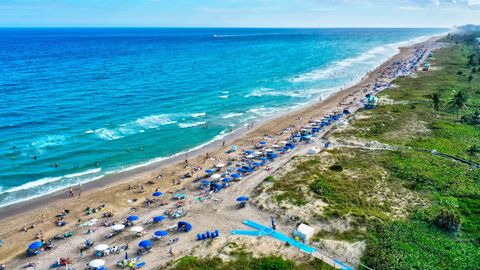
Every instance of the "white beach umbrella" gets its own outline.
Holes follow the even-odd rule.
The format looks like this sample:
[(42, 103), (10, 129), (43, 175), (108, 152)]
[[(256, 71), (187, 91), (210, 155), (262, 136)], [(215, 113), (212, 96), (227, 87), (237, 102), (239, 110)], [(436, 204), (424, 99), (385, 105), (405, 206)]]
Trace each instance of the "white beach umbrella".
[(103, 251), (108, 249), (109, 247), (108, 245), (104, 244), (100, 244), (94, 247), (95, 252), (96, 251)]
[(280, 141), (279, 143), (284, 145), (288, 143), (287, 141)]
[(124, 229), (125, 227), (125, 225), (121, 224), (115, 224), (117, 225), (113, 225), (112, 228), (114, 231), (120, 231)]
[(271, 146), (274, 148), (279, 148), (281, 146), (276, 144)]
[(246, 158), (251, 159), (255, 158), (255, 156), (253, 155), (247, 155)]
[(257, 155), (257, 156), (262, 154), (263, 153), (259, 151), (255, 151), (254, 154)]
[(225, 166), (225, 164), (219, 163), (220, 164), (216, 164), (215, 167), (220, 168), (226, 167)]
[(144, 229), (143, 227), (139, 226), (135, 226), (129, 229), (131, 230), (129, 231), (133, 232), (138, 233), (143, 231)]
[(265, 149), (266, 152), (273, 152), (273, 150), (271, 149)]
[(211, 176), (211, 180), (212, 179), (216, 180), (221, 178), (221, 175), (219, 174), (214, 174)]
[(96, 259), (91, 261), (90, 261), (88, 265), (89, 266), (95, 268), (101, 267), (105, 265), (105, 261), (100, 259)]

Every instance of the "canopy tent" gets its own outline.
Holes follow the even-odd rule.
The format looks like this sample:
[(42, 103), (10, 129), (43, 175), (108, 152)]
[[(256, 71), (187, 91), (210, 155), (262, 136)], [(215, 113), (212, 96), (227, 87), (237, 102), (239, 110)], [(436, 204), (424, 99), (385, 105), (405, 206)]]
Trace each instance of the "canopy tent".
[(131, 228), (130, 227), (130, 231), (136, 233), (142, 232), (144, 229), (143, 227), (139, 226), (135, 226)]
[(165, 231), (162, 230), (154, 232), (154, 236), (157, 237), (163, 237), (168, 235), (169, 234), (168, 231)]
[(157, 191), (153, 193), (152, 196), (157, 197), (161, 196), (164, 194), (162, 192), (158, 191)]
[(105, 261), (100, 259), (96, 259), (91, 261), (88, 263), (88, 266), (95, 268), (97, 268), (101, 267), (105, 265)]
[(32, 243), (28, 246), (29, 251), (30, 250), (35, 250), (41, 248), (43, 245), (43, 243), (39, 241), (37, 241)]
[(124, 229), (125, 227), (125, 225), (121, 224), (115, 224), (117, 225), (113, 225), (112, 228), (114, 231), (120, 231)]
[(154, 218), (153, 216), (153, 221), (156, 222), (160, 222), (164, 220), (165, 218), (165, 216), (155, 216)]
[(139, 219), (139, 217), (134, 215), (130, 216), (128, 216), (127, 219), (129, 221), (134, 221)]
[(104, 244), (100, 244), (94, 247), (95, 252), (96, 251), (104, 251), (108, 249), (109, 247), (108, 245)]
[(138, 246), (143, 248), (145, 249), (149, 249), (151, 248), (153, 244), (152, 241), (148, 240), (144, 240), (140, 242), (139, 242)]
[(188, 232), (192, 229), (192, 225), (190, 223), (183, 221), (179, 222), (178, 221), (177, 227), (178, 231)]

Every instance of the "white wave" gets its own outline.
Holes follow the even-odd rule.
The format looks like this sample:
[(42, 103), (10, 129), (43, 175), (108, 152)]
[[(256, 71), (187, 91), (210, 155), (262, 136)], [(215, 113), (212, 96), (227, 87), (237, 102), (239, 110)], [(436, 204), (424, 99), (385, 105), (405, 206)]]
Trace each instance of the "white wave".
[(296, 90), (294, 91), (289, 90), (281, 91), (277, 91), (271, 88), (260, 87), (262, 88), (255, 89), (250, 93), (244, 96), (247, 97), (251, 97), (272, 96), (282, 96), (301, 97), (306, 97), (310, 96), (303, 93), (303, 94)]
[(365, 72), (376, 67), (390, 58), (399, 52), (399, 48), (428, 40), (431, 36), (422, 36), (405, 41), (378, 46), (360, 54), (360, 55), (335, 62), (326, 67), (321, 68), (302, 74), (290, 79), (291, 82), (308, 82), (336, 78), (347, 78), (352, 76), (352, 72), (351, 67), (358, 65), (364, 65), (368, 66)]
[(235, 117), (243, 115), (243, 113), (231, 113), (227, 114), (221, 117), (224, 119), (232, 118)]
[(82, 172), (70, 174), (65, 175), (64, 177), (67, 178), (71, 178), (80, 177), (86, 175), (97, 173), (101, 171), (103, 169), (99, 168), (93, 168), (95, 169), (90, 169)]
[(26, 183), (22, 185), (5, 190), (3, 193), (10, 193), (19, 191), (29, 189), (47, 184), (49, 183), (56, 182), (62, 179), (62, 177), (46, 177), (30, 182)]
[(193, 113), (192, 112), (191, 117), (195, 118), (203, 116), (204, 116), (207, 114), (204, 112), (200, 113)]
[(94, 131), (92, 130), (86, 130), (85, 133), (88, 134), (94, 133)]
[(207, 122), (202, 121), (201, 122), (185, 123), (180, 123), (177, 125), (181, 128), (187, 128), (194, 127), (196, 126), (205, 124)]
[(228, 98), (228, 95), (223, 95), (219, 96), (219, 98), (226, 99)]
[(48, 135), (35, 140), (30, 145), (39, 150), (43, 149), (48, 147), (61, 145), (65, 143), (66, 138), (64, 136), (58, 135)]
[(135, 123), (139, 126), (150, 129), (152, 128), (156, 128), (160, 126), (165, 125), (176, 123), (176, 121), (171, 120), (168, 115), (161, 114), (159, 115), (153, 115), (142, 118), (136, 120)]
[(103, 128), (101, 128), (94, 131), (97, 136), (102, 139), (107, 140), (114, 140), (119, 139), (124, 137), (122, 134), (113, 129)]
[(137, 119), (131, 122), (122, 124), (115, 128), (100, 128), (95, 130), (94, 133), (100, 138), (106, 140), (115, 140), (131, 135), (144, 132), (146, 128), (147, 129), (152, 129), (157, 128), (160, 126), (172, 124), (176, 123), (177, 121), (171, 119), (169, 115), (161, 114), (157, 115), (152, 115)]
[(229, 94), (229, 91), (222, 91), (219, 93), (224, 94)]

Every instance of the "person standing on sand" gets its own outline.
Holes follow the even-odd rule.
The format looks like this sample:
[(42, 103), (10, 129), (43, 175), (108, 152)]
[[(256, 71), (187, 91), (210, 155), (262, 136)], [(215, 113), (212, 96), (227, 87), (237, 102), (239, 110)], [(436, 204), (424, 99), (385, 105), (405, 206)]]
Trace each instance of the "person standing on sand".
[(71, 198), (72, 197), (74, 196), (74, 192), (72, 188), (70, 186), (69, 190), (69, 194)]

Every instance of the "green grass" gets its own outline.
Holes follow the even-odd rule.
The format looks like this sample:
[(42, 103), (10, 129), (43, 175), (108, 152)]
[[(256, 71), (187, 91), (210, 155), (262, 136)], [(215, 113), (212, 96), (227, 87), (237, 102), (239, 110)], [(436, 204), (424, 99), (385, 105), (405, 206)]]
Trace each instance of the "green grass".
[(386, 269), (398, 270), (409, 269), (420, 269), (424, 270), (435, 269), (478, 269), (480, 258), (480, 249), (472, 243), (458, 241), (458, 239), (427, 225), (423, 222), (406, 222), (396, 221), (386, 225), (378, 226), (373, 229), (370, 237), (367, 243), (367, 248), (362, 258), (362, 262), (372, 268), (377, 270)]
[(333, 270), (333, 268), (325, 264), (321, 261), (317, 259), (296, 264), (293, 261), (274, 256), (269, 256), (261, 258), (255, 258), (249, 253), (237, 256), (233, 260), (225, 261), (218, 257), (204, 258), (200, 258), (192, 256), (187, 256), (179, 259), (175, 264), (173, 269), (178, 270)]

